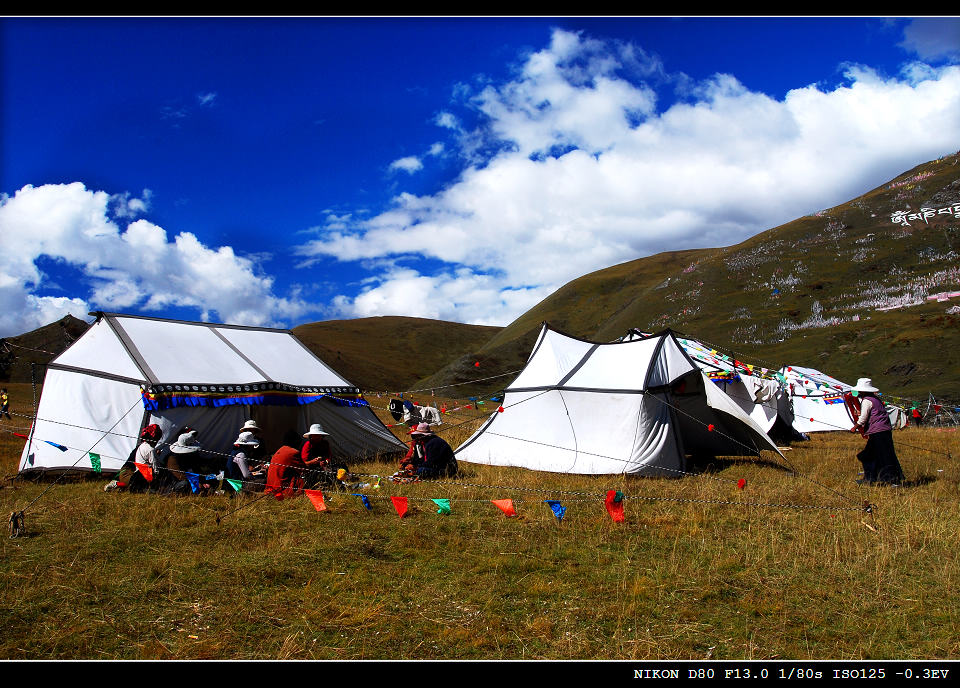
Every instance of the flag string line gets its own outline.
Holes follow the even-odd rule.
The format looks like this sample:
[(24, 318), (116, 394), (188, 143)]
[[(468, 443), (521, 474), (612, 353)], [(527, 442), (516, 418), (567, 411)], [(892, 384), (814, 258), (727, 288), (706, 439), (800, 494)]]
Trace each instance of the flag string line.
[[(541, 492), (553, 497), (562, 496), (569, 502), (591, 502), (605, 499), (605, 494), (577, 491), (569, 491), (550, 489), (454, 482), (421, 480), (410, 484), (433, 485), (449, 485), (455, 487), (476, 487), (485, 489), (511, 491)], [(648, 501), (661, 501), (729, 505), (754, 506), (780, 508), (864, 511), (862, 507), (850, 507), (823, 505), (812, 505), (700, 499), (681, 497), (663, 497), (644, 495), (631, 495), (623, 494), (623, 499), (642, 499)], [(216, 479), (217, 476), (199, 474), (184, 470), (161, 467), (165, 471), (185, 479), (188, 474), (194, 475), (200, 480)], [(345, 493), (315, 490), (324, 494), (324, 499), (346, 497)], [(356, 477), (378, 478), (378, 483), (385, 478), (389, 481), (389, 477), (375, 474), (350, 474)], [(488, 499), (466, 499), (456, 498), (455, 502), (484, 503), (493, 501)], [(402, 495), (364, 494), (369, 499), (389, 499), (393, 496)], [(231, 479), (240, 484), (262, 486), (261, 482), (239, 479)], [(408, 496), (405, 498), (412, 501), (432, 501), (433, 498)], [(25, 511), (51, 489), (52, 485), (21, 511)], [(239, 508), (244, 508), (264, 497), (273, 495), (267, 492)], [(315, 488), (293, 487), (294, 492), (306, 492)], [(241, 509), (236, 509), (226, 514), (218, 515), (219, 520)], [(512, 501), (523, 503), (528, 500), (519, 498)], [(312, 470), (307, 468), (300, 468), (301, 472)], [(347, 485), (344, 489), (359, 489)], [(224, 480), (218, 479), (221, 485)], [(569, 497), (584, 497), (579, 499)]]
[[(845, 500), (853, 502), (856, 501), (827, 486), (820, 483), (819, 482), (801, 474), (790, 464), (789, 469), (791, 473), (799, 477), (801, 477), (835, 494)], [(661, 468), (663, 470), (682, 474), (724, 482), (735, 482), (731, 479), (721, 478), (715, 476), (711, 476), (703, 473), (695, 473), (684, 471), (679, 469)], [(515, 440), (534, 443), (570, 451), (582, 451), (580, 450), (571, 450), (565, 447), (561, 447), (557, 445), (551, 445), (521, 438), (512, 437), (492, 432), (492, 434)], [(703, 425), (707, 425), (684, 411), (674, 406), (663, 400), (651, 395), (652, 396), (662, 403), (667, 405), (690, 418), (693, 422), (697, 422)], [(511, 408), (518, 405), (535, 398), (543, 394), (545, 394), (550, 390), (548, 390), (522, 400), (505, 408)], [(208, 455), (220, 456), (227, 457), (232, 456), (232, 453), (218, 452), (211, 450), (204, 452)], [(307, 467), (302, 467), (300, 470), (307, 473), (319, 472), (323, 472), (322, 469), (314, 469)], [(726, 435), (719, 433), (731, 441), (740, 445), (747, 449), (752, 449), (748, 446), (739, 442), (735, 439)], [(617, 457), (611, 457), (598, 454), (594, 454), (590, 452), (580, 452), (592, 455), (613, 460), (618, 460)], [(487, 420), (483, 417), (469, 419), (458, 425), (460, 425), (471, 422), (475, 422), (479, 420)], [(380, 478), (383, 477), (370, 474), (352, 474), (358, 477), (373, 477)], [(85, 452), (74, 464), (75, 465), (90, 452)], [(263, 461), (259, 462), (267, 466), (271, 465), (269, 461)], [(446, 427), (444, 430), (452, 429), (458, 426), (456, 425)], [(121, 461), (121, 457), (116, 457), (108, 455), (104, 455)], [(642, 465), (641, 470), (648, 468)], [(55, 423), (58, 421), (47, 421), (50, 422)], [(79, 451), (79, 449), (71, 447), (71, 448)], [(63, 423), (67, 426), (72, 424)], [(162, 443), (166, 445), (171, 443)], [(82, 426), (74, 426), (78, 428)], [(107, 430), (107, 434), (111, 433)], [(169, 471), (173, 469), (165, 469)], [(98, 433), (101, 430), (97, 429)], [(113, 425), (115, 426), (119, 421)], [(129, 437), (127, 435), (122, 436)]]
[[(70, 468), (75, 468), (79, 461), (87, 457), (92, 450), (135, 408), (141, 403), (138, 399), (113, 425), (110, 429), (106, 431), (84, 452), (79, 457)], [(59, 475), (56, 478), (41, 494), (36, 497), (25, 507), (19, 511), (20, 515), (24, 513), (51, 490), (66, 474), (66, 470), (71, 470), (68, 468)]]

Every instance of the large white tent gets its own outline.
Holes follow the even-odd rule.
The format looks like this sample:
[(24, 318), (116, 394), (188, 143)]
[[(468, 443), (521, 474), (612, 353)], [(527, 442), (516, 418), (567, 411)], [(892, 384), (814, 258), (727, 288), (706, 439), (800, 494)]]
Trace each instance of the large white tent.
[(264, 431), (263, 440), (268, 451), (277, 448), (286, 429), (305, 432), (312, 423), (320, 423), (329, 434), (335, 456), (353, 459), (406, 450), (404, 446), (375, 415), (357, 389), (321, 361), (288, 330), (190, 322), (99, 312), (88, 331), (48, 364), (36, 418), (19, 465), (21, 472), (71, 469), (80, 471), (93, 469), (92, 453), (99, 457), (103, 472), (119, 471), (135, 444), (140, 428), (149, 423), (158, 423), (163, 433), (161, 448), (174, 441), (183, 426), (196, 428), (204, 450), (228, 453), (244, 422), (253, 418)]
[(494, 412), (483, 426), (456, 450), (457, 461), (518, 467), (555, 472), (586, 474), (640, 473), (644, 475), (679, 476), (688, 469), (687, 456), (759, 455), (762, 450), (779, 451), (757, 423), (703, 374), (669, 331), (634, 341), (598, 343), (566, 335), (544, 324), (527, 364), (505, 390), (501, 411)]

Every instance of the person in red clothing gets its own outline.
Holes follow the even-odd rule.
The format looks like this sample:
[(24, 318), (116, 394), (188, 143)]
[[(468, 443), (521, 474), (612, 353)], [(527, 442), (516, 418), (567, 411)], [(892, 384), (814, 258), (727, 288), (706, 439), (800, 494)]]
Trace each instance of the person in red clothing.
[(278, 500), (298, 496), (304, 490), (304, 472), (305, 466), (299, 449), (300, 439), (296, 431), (288, 429), (283, 438), (283, 444), (274, 454), (270, 462), (266, 483), (265, 492), (274, 495)]

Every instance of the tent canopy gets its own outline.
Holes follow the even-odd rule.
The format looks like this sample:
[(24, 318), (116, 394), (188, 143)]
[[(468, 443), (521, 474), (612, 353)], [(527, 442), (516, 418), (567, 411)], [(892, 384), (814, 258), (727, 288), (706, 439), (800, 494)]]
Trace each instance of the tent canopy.
[(329, 433), (335, 455), (352, 458), (405, 450), (405, 446), (380, 422), (354, 386), (321, 361), (288, 330), (181, 321), (97, 312), (97, 320), (82, 336), (48, 365), (37, 416), (21, 458), (20, 471), (63, 469), (91, 470), (90, 453), (98, 454), (103, 471), (118, 470), (128, 456), (143, 425), (156, 422), (163, 431), (162, 443), (174, 442), (180, 429), (187, 425), (198, 430), (202, 447), (213, 452), (229, 453), (244, 421), (253, 418), (264, 429), (263, 440), (269, 449), (277, 447), (284, 432), (295, 428), (301, 435), (313, 423), (320, 423)]
[(640, 473), (647, 475), (681, 475), (686, 469), (686, 455), (758, 455), (760, 450), (778, 451), (760, 426), (709, 381), (668, 330), (645, 339), (607, 343), (592, 342), (561, 333), (545, 323), (525, 367), (504, 391), (503, 412), (494, 412), (485, 424), (455, 451), (458, 460), (558, 472), (589, 474)]

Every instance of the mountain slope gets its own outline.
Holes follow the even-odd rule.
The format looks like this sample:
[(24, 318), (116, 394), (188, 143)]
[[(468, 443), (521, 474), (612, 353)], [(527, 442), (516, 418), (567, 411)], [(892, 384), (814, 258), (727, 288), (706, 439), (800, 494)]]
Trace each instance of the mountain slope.
[(947, 312), (960, 303), (958, 296), (942, 303), (927, 298), (940, 292), (960, 292), (960, 161), (956, 154), (920, 165), (849, 202), (766, 231), (731, 247), (665, 253), (603, 269), (568, 283), (481, 346), (417, 384), (437, 386), (481, 379), (480, 371), (469, 367), (480, 359), (486, 376), (500, 374), (504, 377), (472, 387), (472, 392), (500, 389), (511, 379), (508, 373), (522, 368), (543, 320), (574, 335), (604, 341), (614, 340), (631, 328), (658, 330), (669, 327), (771, 368), (789, 364), (817, 368), (847, 382), (869, 376), (886, 393), (926, 400), (928, 392), (956, 400), (960, 395), (960, 315)]

